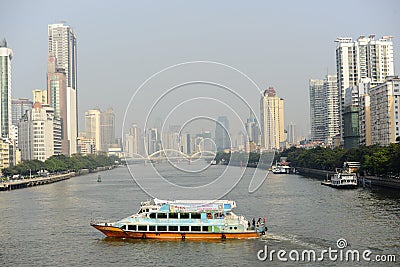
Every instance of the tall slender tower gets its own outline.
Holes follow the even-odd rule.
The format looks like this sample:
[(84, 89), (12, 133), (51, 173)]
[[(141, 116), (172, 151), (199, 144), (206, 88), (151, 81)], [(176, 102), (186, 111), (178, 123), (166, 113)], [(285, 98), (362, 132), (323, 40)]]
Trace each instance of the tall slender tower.
[(295, 145), (297, 143), (296, 128), (296, 124), (294, 122), (290, 122), (288, 126), (288, 141), (289, 145)]
[(217, 122), (216, 121), (215, 136), (215, 142), (217, 150), (220, 151), (231, 148), (231, 140), (229, 132), (229, 121), (227, 117), (225, 116), (219, 116)]
[(11, 62), (13, 55), (13, 53), (11, 49), (7, 47), (7, 43), (5, 39), (0, 43), (0, 95), (0, 117), (1, 137), (6, 138), (10, 137), (11, 123), (12, 122), (11, 115), (12, 115), (11, 108)]
[(250, 142), (254, 142), (257, 145), (259, 145), (259, 128), (258, 123), (252, 112), (250, 110), (250, 116), (247, 120), (245, 124), (245, 126), (248, 138)]
[(309, 82), (310, 107), (311, 136), (311, 140), (318, 142), (325, 142), (326, 134), (326, 95), (324, 89), (324, 81), (322, 80), (311, 79)]
[[(64, 72), (65, 74), (66, 85), (65, 94), (65, 100), (66, 114), (60, 114), (62, 123), (62, 127), (68, 146), (68, 153), (71, 154), (76, 153), (77, 149), (76, 138), (77, 140), (77, 45), (76, 36), (72, 28), (62, 23), (54, 24), (48, 25), (48, 47), (49, 59), (54, 57), (55, 65), (54, 73)], [(62, 106), (63, 104), (55, 102), (51, 95), (51, 89), (48, 87), (49, 104), (54, 107), (56, 114), (57, 106)], [(48, 74), (52, 74), (48, 70)]]
[(101, 117), (101, 113), (99, 109), (93, 109), (85, 112), (85, 120), (86, 138), (92, 138), (96, 141), (95, 142), (96, 151), (100, 151), (101, 142), (101, 138), (100, 129), (101, 129), (100, 125)]
[(273, 87), (269, 87), (269, 89), (265, 90), (263, 95), (261, 99), (260, 107), (261, 111), (261, 121), (262, 143), (262, 147), (269, 149), (279, 149), (281, 146), (281, 142), (285, 142), (284, 131), (284, 100), (276, 95), (276, 91)]
[(333, 145), (334, 137), (340, 133), (339, 97), (337, 82), (337, 75), (326, 75), (324, 82), (324, 89), (326, 96), (326, 142), (329, 146)]
[(114, 144), (115, 144), (115, 116), (114, 112), (112, 108), (110, 108), (100, 114), (100, 150), (108, 153), (108, 149)]

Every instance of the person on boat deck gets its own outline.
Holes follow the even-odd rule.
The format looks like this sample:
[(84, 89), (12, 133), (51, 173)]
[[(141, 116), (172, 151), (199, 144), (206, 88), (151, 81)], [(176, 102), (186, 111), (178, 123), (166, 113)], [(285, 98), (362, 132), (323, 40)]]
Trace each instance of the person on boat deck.
[(255, 218), (253, 218), (252, 223), (253, 226), (255, 226)]
[(248, 229), (250, 229), (251, 225), (249, 220), (248, 223)]

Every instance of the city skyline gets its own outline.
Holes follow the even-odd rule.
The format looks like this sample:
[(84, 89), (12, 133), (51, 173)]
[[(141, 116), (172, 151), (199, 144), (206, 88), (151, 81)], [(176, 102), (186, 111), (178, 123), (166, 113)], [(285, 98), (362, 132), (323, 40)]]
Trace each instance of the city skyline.
[[(116, 114), (117, 137), (123, 136), (121, 131), (123, 116), (129, 99), (138, 86), (152, 74), (166, 67), (177, 63), (194, 60), (211, 60), (228, 64), (243, 71), (253, 79), (262, 90), (274, 85), (285, 102), (285, 120), (296, 122), (298, 135), (307, 135), (309, 131), (308, 80), (314, 77), (324, 77), (326, 72), (335, 73), (334, 41), (339, 37), (351, 37), (355, 40), (358, 36), (373, 33), (377, 36), (393, 35), (395, 51), (400, 51), (395, 24), (398, 20), (395, 15), (398, 8), (392, 0), (385, 3), (394, 8), (384, 16), (373, 19), (376, 15), (371, 5), (345, 2), (348, 9), (340, 11), (343, 18), (352, 16), (357, 23), (350, 25), (335, 16), (344, 5), (326, 6), (318, 2), (310, 3), (311, 9), (305, 8), (301, 3), (293, 3), (281, 18), (267, 10), (279, 10), (287, 7), (283, 4), (275, 3), (270, 5), (259, 2), (256, 8), (240, 5), (229, 4), (229, 11), (225, 10), (227, 2), (223, 2), (213, 5), (213, 10), (203, 5), (185, 3), (181, 7), (183, 11), (186, 7), (192, 11), (186, 14), (173, 8), (177, 5), (160, 3), (157, 7), (167, 12), (159, 12), (147, 5), (129, 3), (122, 13), (133, 8), (142, 11), (137, 17), (120, 14), (115, 20), (103, 21), (95, 18), (101, 18), (107, 9), (104, 2), (100, 2), (92, 12), (87, 12), (94, 7), (89, 3), (80, 4), (80, 8), (70, 12), (73, 6), (58, 10), (56, 5), (47, 5), (50, 12), (45, 11), (35, 4), (9, 3), (9, 12), (2, 17), (0, 25), (14, 25), (0, 30), (2, 35), (6, 38), (14, 52), (13, 67), (13, 98), (28, 98), (32, 89), (45, 88), (46, 36), (46, 25), (56, 22), (58, 18), (64, 19), (77, 31), (79, 56), (78, 67), (79, 98), (78, 105), (79, 131), (83, 130), (84, 111), (98, 105), (102, 109), (113, 107)], [(187, 22), (185, 26), (180, 24), (177, 16), (170, 16), (171, 12), (183, 16)], [(167, 20), (166, 26), (153, 19), (153, 11), (157, 12), (160, 20)], [(257, 110), (259, 96), (255, 93), (251, 105)], [(35, 17), (35, 22), (30, 24), (29, 30), (23, 26), (27, 20)], [(204, 43), (205, 35), (215, 40), (212, 44)], [(203, 13), (208, 15), (207, 23), (203, 24), (204, 18), (198, 15)], [(32, 41), (27, 47), (22, 40), (28, 38)], [(85, 22), (91, 20), (96, 22), (96, 28)], [(155, 41), (163, 45), (155, 47), (150, 44)], [(226, 22), (222, 23), (220, 18), (221, 12)], [(239, 128), (233, 121), (232, 126), (235, 130)], [(350, 12), (358, 8), (364, 12)], [(235, 14), (244, 19), (237, 21)], [(399, 62), (395, 53), (395, 66)], [(9, 16), (18, 12), (21, 16)], [(103, 66), (107, 68), (93, 68), (93, 66)], [(294, 20), (298, 29), (292, 27)], [(128, 126), (136, 121), (127, 121)], [(314, 24), (317, 19), (320, 25)], [(108, 36), (102, 35), (103, 30)], [(240, 40), (234, 37), (242, 36)], [(244, 89), (239, 93), (244, 94)]]

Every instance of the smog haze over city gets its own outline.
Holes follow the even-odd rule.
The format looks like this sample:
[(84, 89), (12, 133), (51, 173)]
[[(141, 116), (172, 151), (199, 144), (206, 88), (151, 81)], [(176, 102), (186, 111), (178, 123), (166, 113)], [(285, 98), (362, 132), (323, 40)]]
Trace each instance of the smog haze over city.
[[(12, 94), (14, 98), (32, 98), (32, 89), (46, 89), (47, 40), (47, 25), (62, 21), (73, 27), (78, 43), (78, 111), (79, 131), (84, 131), (84, 114), (86, 110), (98, 107), (102, 109), (113, 108), (116, 115), (117, 136), (121, 137), (125, 111), (128, 110), (125, 125), (137, 123), (142, 127), (153, 127), (160, 123), (181, 125), (197, 115), (205, 118), (191, 125), (197, 129), (214, 130), (215, 123), (205, 117), (228, 116), (233, 134), (243, 129), (241, 124), (249, 115), (251, 108), (258, 118), (261, 92), (272, 85), (278, 94), (285, 102), (285, 127), (291, 122), (296, 124), (297, 135), (306, 137), (309, 133), (309, 106), (308, 79), (323, 79), (326, 74), (336, 74), (335, 57), (335, 38), (340, 37), (351, 37), (356, 40), (360, 35), (375, 34), (377, 38), (386, 35), (393, 35), (394, 51), (400, 51), (399, 30), (400, 6), (397, 1), (382, 1), (378, 4), (384, 9), (377, 11), (377, 1), (340, 1), (332, 2), (316, 1), (255, 1), (251, 2), (213, 1), (189, 2), (183, 1), (158, 1), (152, 2), (126, 1), (70, 1), (66, 4), (52, 1), (10, 1), (2, 5), (5, 11), (0, 18), (0, 32), (13, 52)], [(174, 65), (194, 61), (212, 61), (220, 64), (205, 63), (180, 65), (152, 78), (132, 100), (133, 95), (144, 82), (155, 73)], [(165, 96), (152, 113), (150, 109), (162, 94), (176, 85), (195, 81), (210, 81), (208, 84), (189, 84)], [(395, 53), (395, 70), (399, 65), (399, 56)], [(174, 106), (176, 111), (165, 118)], [(226, 86), (230, 90), (220, 88), (214, 84)]]

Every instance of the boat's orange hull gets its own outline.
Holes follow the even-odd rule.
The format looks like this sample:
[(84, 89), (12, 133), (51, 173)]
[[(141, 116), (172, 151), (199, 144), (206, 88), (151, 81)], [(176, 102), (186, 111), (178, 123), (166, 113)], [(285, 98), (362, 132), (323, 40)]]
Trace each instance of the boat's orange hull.
[(206, 232), (202, 233), (192, 232), (155, 232), (125, 231), (119, 228), (111, 226), (104, 226), (92, 224), (92, 226), (103, 233), (108, 237), (122, 238), (145, 239), (198, 239), (248, 239), (256, 238), (260, 235), (255, 232), (249, 232), (227, 233), (214, 233)]

